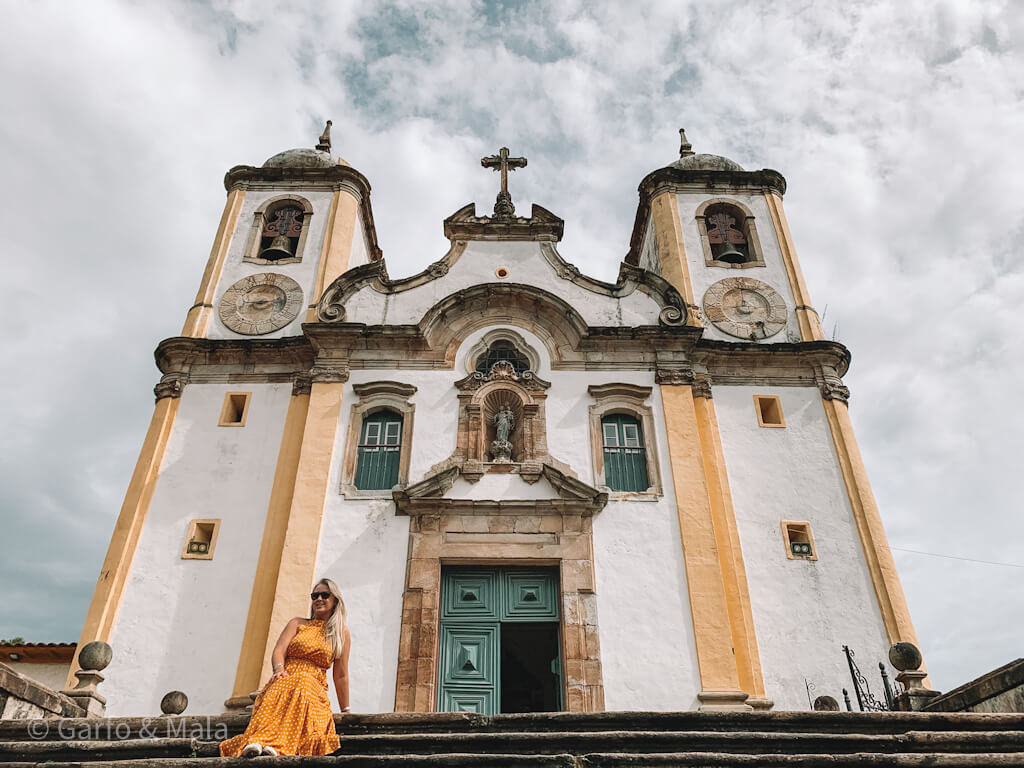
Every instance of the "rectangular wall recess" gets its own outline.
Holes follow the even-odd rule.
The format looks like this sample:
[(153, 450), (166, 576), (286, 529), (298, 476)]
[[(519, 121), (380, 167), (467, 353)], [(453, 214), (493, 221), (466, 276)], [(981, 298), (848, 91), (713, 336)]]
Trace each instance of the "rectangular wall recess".
[(181, 557), (185, 559), (213, 559), (220, 523), (220, 519), (195, 519), (190, 521), (184, 548)]
[(760, 427), (780, 428), (785, 427), (785, 421), (779, 397), (771, 395), (754, 395), (755, 410), (757, 415), (758, 423)]
[(817, 560), (818, 558), (811, 529), (810, 523), (805, 521), (782, 521), (781, 525), (787, 558), (793, 560)]
[(225, 394), (225, 397), (218, 426), (229, 426), (240, 427), (245, 426), (249, 405), (251, 398), (251, 392), (230, 392)]

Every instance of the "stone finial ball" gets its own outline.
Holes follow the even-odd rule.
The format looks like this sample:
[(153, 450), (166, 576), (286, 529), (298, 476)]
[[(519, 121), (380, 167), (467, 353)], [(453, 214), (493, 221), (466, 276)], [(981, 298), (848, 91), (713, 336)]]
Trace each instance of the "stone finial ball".
[(913, 671), (919, 669), (923, 661), (922, 655), (918, 648), (913, 644), (908, 642), (898, 642), (890, 647), (888, 655), (891, 664), (897, 669), (901, 671)]
[(93, 641), (85, 645), (79, 653), (78, 660), (79, 666), (84, 670), (92, 670), (99, 671), (105, 669), (109, 664), (112, 658), (112, 649), (110, 645), (105, 642), (99, 641)]
[(827, 695), (823, 695), (816, 698), (813, 703), (813, 711), (839, 711), (840, 709), (838, 702), (835, 698)]
[(179, 691), (170, 691), (163, 696), (160, 703), (161, 712), (166, 715), (178, 715), (185, 711), (189, 702), (186, 693)]

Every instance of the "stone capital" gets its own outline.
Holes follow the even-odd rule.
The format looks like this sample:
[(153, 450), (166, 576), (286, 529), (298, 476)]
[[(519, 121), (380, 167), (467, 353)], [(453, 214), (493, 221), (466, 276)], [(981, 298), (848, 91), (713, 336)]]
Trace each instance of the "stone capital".
[(818, 384), (823, 398), (827, 400), (838, 400), (848, 404), (851, 390), (842, 383), (841, 379), (829, 377)]
[(660, 385), (693, 385), (696, 377), (692, 367), (688, 366), (675, 366), (671, 367), (663, 366), (659, 366), (655, 372), (655, 382)]
[(309, 372), (310, 379), (312, 383), (342, 383), (348, 381), (350, 372), (347, 362), (342, 362), (316, 362)]
[(154, 392), (156, 400), (167, 398), (181, 398), (184, 388), (189, 380), (188, 374), (179, 372), (172, 372), (166, 374), (161, 378), (159, 383), (154, 387)]

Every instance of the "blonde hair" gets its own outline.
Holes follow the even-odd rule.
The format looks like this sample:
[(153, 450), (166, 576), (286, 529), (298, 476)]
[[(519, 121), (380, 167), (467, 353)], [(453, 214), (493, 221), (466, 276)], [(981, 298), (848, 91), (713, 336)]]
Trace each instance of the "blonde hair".
[[(347, 612), (343, 597), (337, 584), (329, 578), (321, 578), (315, 583), (314, 588), (321, 584), (325, 585), (336, 600), (336, 604), (330, 617), (325, 622), (325, 635), (332, 648), (332, 658), (337, 659), (344, 649), (345, 639), (345, 631)], [(314, 619), (315, 615), (311, 605), (310, 619)]]

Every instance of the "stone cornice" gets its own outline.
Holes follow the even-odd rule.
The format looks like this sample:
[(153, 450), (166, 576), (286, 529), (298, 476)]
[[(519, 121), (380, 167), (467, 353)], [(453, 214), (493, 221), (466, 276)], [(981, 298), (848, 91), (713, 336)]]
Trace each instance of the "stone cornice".
[(638, 266), (641, 246), (650, 212), (651, 200), (662, 191), (669, 191), (673, 193), (694, 192), (715, 195), (727, 195), (737, 191), (773, 192), (781, 196), (785, 194), (787, 183), (780, 172), (770, 169), (751, 171), (696, 170), (685, 170), (669, 166), (654, 171), (644, 178), (639, 186), (639, 200), (630, 241), (630, 248), (624, 261)]
[(328, 167), (259, 167), (240, 165), (232, 168), (224, 175), (225, 190), (242, 189), (284, 189), (307, 190), (313, 188), (332, 190), (343, 189), (358, 200), (371, 260), (382, 258), (382, 252), (378, 244), (370, 196), (371, 188), (368, 180), (357, 170), (345, 164)]
[[(677, 326), (645, 326), (633, 328), (587, 327), (577, 350), (566, 350), (566, 360), (552, 362), (555, 370), (655, 371), (657, 384), (700, 384), (700, 394), (709, 395), (709, 387), (729, 385), (817, 386), (826, 399), (846, 400), (849, 394), (842, 380), (850, 365), (850, 352), (841, 344), (829, 341), (764, 344), (700, 339), (700, 329)], [(158, 397), (178, 397), (189, 382), (240, 381), (286, 382), (311, 375), (318, 381), (344, 381), (350, 370), (452, 370), (452, 361), (446, 357), (446, 349), (431, 349), (427, 339), (417, 326), (369, 326), (351, 323), (316, 323), (303, 325), (305, 336), (263, 340), (170, 338), (158, 345), (155, 355), (158, 368), (164, 376), (158, 388)], [(534, 386), (543, 389), (546, 382), (537, 381)]]
[(512, 216), (505, 218), (500, 217), (476, 216), (475, 203), (469, 203), (444, 220), (444, 236), (453, 241), (483, 240), (498, 241), (543, 241), (556, 242), (561, 240), (564, 228), (563, 220), (539, 205), (533, 204), (530, 218)]

